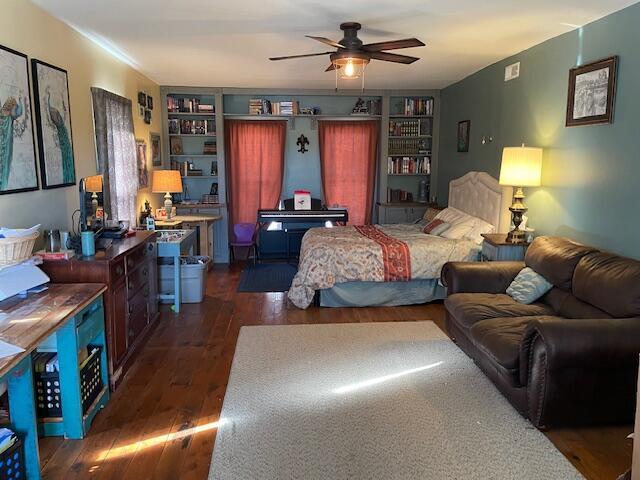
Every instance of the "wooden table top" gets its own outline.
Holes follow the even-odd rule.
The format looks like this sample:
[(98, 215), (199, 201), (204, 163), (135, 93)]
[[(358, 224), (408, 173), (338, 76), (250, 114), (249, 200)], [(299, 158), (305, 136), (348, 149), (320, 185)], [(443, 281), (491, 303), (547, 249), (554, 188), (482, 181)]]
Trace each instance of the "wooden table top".
[(177, 215), (171, 218), (183, 222), (190, 222), (217, 221), (223, 218), (221, 215), (205, 214), (192, 214), (188, 215)]
[(523, 242), (515, 243), (507, 241), (507, 233), (496, 233), (494, 234), (481, 234), (482, 237), (489, 243), (494, 246), (527, 246), (530, 244), (527, 242)]
[(66, 320), (78, 313), (102, 294), (107, 288), (101, 284), (49, 284), (49, 288), (43, 292), (35, 294), (29, 294), (27, 298), (13, 297), (0, 302), (0, 339), (4, 341), (23, 348), (25, 351), (10, 357), (0, 358), (0, 376), (4, 375), (24, 358), (30, 354), (38, 345), (63, 325)]

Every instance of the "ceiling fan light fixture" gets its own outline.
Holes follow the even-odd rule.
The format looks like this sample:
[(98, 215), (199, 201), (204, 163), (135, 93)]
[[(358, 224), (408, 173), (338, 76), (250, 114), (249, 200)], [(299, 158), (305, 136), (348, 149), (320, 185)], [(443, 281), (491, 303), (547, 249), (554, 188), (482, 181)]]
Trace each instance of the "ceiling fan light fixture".
[(354, 79), (362, 77), (365, 69), (369, 62), (369, 58), (363, 55), (360, 55), (355, 52), (352, 54), (347, 54), (331, 55), (331, 61), (338, 75), (342, 79)]

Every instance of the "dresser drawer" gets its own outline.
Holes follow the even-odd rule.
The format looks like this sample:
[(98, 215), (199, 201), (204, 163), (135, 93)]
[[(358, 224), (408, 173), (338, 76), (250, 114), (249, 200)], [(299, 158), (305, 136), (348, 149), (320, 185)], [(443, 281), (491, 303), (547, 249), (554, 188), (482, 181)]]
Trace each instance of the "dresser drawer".
[(146, 326), (148, 322), (148, 288), (143, 288), (134, 295), (129, 301), (128, 332), (128, 344), (131, 344), (138, 336)]
[(109, 268), (110, 272), (111, 283), (117, 283), (124, 278), (125, 274), (125, 267), (124, 258), (119, 258), (121, 259), (114, 260), (111, 264)]
[(146, 249), (142, 246), (141, 246), (125, 256), (125, 262), (126, 270), (127, 274), (135, 269), (138, 265), (144, 261)]
[(127, 281), (128, 297), (130, 298), (134, 295), (143, 287), (148, 287), (149, 279), (149, 262), (145, 259), (142, 264), (137, 268), (127, 275)]

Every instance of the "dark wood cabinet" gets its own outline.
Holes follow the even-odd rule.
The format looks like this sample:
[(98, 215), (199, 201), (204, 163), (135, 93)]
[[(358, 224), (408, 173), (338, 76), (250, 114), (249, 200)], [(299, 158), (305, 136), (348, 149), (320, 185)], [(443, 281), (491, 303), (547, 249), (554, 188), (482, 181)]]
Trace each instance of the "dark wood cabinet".
[(137, 232), (135, 236), (113, 242), (109, 249), (98, 251), (94, 257), (80, 257), (65, 261), (48, 261), (41, 266), (54, 283), (103, 283), (108, 287), (104, 295), (106, 331), (107, 335), (109, 371), (112, 389), (120, 382), (133, 358), (153, 327), (158, 316), (157, 279), (157, 256), (155, 232)]

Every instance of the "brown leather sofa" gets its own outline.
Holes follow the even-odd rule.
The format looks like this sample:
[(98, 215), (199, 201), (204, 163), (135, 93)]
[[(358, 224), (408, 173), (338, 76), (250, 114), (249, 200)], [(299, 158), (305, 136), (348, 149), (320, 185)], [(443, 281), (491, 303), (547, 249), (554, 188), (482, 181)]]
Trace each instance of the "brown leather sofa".
[[(537, 427), (633, 422), (640, 343), (640, 262), (583, 246), (560, 237), (538, 237), (528, 248), (524, 262), (485, 262), (481, 263), (449, 262), (442, 269), (442, 280), (448, 291), (446, 301), (446, 327), (450, 336), (477, 364), (514, 406)], [(546, 278), (554, 287), (535, 303), (528, 305), (518, 303), (505, 293), (506, 289), (525, 264)]]

